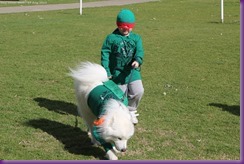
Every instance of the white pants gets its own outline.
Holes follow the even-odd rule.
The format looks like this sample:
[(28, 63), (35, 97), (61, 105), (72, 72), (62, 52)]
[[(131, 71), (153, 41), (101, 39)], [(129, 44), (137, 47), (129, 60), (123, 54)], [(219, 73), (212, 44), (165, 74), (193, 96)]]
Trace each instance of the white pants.
[(141, 80), (137, 80), (132, 82), (131, 83), (122, 85), (118, 85), (121, 89), (123, 92), (127, 92), (128, 102), (128, 108), (130, 111), (134, 111), (138, 109), (139, 103), (143, 95), (144, 91), (143, 85)]

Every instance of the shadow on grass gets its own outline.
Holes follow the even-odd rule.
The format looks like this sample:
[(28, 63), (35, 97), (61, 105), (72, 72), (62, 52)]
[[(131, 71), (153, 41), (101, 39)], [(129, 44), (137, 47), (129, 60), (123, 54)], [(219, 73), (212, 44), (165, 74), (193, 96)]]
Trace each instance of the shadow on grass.
[(223, 111), (226, 111), (235, 115), (240, 116), (240, 106), (238, 105), (229, 106), (229, 105), (217, 103), (210, 103), (207, 105), (212, 106), (216, 106), (214, 107), (222, 108)]
[(104, 159), (105, 152), (104, 152), (102, 148), (93, 146), (89, 137), (86, 132), (82, 131), (80, 128), (76, 128), (72, 126), (63, 124), (58, 122), (42, 118), (43, 119), (34, 119), (27, 122), (26, 123), (27, 126), (30, 126), (36, 129), (40, 129), (45, 132), (54, 137), (63, 144), (64, 144), (64, 149), (73, 154), (89, 156), (93, 156), (102, 160)]
[(62, 101), (56, 100), (51, 100), (46, 98), (38, 97), (33, 99), (35, 100), (34, 101), (38, 102), (38, 104), (40, 107), (44, 107), (51, 111), (54, 111), (60, 114), (71, 114), (75, 116), (79, 115), (77, 113), (77, 106), (75, 104)]
[(226, 21), (222, 23), (221, 21), (211, 21), (208, 23), (214, 24), (218, 24), (222, 25), (227, 24), (240, 24), (240, 21), (238, 20), (235, 20), (227, 22)]

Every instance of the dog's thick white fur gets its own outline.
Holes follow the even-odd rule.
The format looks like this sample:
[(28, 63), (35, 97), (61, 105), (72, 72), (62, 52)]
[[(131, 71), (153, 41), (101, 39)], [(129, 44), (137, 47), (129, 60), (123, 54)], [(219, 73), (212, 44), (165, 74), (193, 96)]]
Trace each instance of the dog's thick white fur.
[[(118, 152), (124, 152), (127, 148), (127, 141), (133, 136), (134, 132), (134, 126), (131, 120), (131, 117), (128, 108), (122, 103), (118, 100), (113, 99), (109, 99), (106, 103), (104, 107), (105, 111), (102, 117), (104, 117), (104, 121), (99, 127), (99, 133), (103, 140), (114, 145), (116, 147), (113, 149), (111, 149), (106, 152), (106, 157), (111, 160), (117, 160), (118, 158), (115, 153)], [(92, 90), (99, 85), (103, 85), (103, 81), (104, 82), (109, 80), (107, 74), (105, 70), (101, 65), (89, 62), (83, 62), (75, 69), (70, 69), (70, 76), (74, 79), (75, 91), (77, 100), (78, 110), (79, 115), (83, 118), (88, 127), (90, 132), (92, 131), (94, 125), (93, 122), (98, 118), (92, 112), (87, 103), (88, 96), (91, 91)], [(93, 136), (92, 135), (92, 141), (99, 144)]]

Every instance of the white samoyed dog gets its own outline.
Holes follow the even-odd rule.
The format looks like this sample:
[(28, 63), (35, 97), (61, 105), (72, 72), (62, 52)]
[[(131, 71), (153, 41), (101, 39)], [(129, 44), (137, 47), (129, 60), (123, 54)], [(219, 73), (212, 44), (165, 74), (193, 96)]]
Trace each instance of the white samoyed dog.
[(70, 69), (70, 75), (74, 80), (75, 90), (77, 101), (78, 111), (79, 115), (83, 118), (91, 133), (92, 142), (97, 144), (102, 145), (106, 152), (106, 157), (110, 160), (118, 160), (116, 153), (121, 152), (125, 152), (127, 149), (127, 141), (133, 136), (134, 132), (134, 126), (131, 119), (131, 116), (127, 107), (126, 108), (128, 101), (126, 97), (117, 85), (112, 81), (108, 79), (106, 71), (101, 65), (89, 62), (81, 62), (76, 69)]

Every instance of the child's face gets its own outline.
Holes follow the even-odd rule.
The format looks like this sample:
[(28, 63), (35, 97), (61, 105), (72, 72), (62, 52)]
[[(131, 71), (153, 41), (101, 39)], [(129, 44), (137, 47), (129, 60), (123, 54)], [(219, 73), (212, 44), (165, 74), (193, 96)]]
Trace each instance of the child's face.
[(127, 35), (132, 31), (132, 28), (124, 28), (118, 27), (119, 30), (121, 34), (126, 36)]

